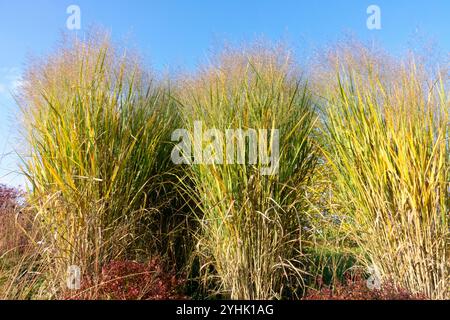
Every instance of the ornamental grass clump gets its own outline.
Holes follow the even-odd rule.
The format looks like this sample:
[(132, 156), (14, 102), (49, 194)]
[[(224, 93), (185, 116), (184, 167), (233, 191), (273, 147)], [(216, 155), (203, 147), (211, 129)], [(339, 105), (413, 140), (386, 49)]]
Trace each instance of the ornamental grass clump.
[[(30, 153), (24, 157), (23, 171), (32, 186), (28, 201), (37, 214), (35, 220), (43, 234), (39, 247), (43, 249), (43, 257), (52, 273), (47, 281), (65, 281), (68, 265), (78, 265), (84, 274), (98, 274), (103, 263), (132, 254), (139, 240), (159, 227), (151, 226), (153, 216), (157, 214), (170, 188), (168, 178), (172, 165), (170, 158), (170, 135), (177, 120), (177, 114), (167, 88), (145, 72), (136, 56), (115, 49), (108, 37), (103, 34), (91, 34), (84, 40), (75, 39), (64, 44), (52, 55), (31, 64), (25, 76), (25, 84), (20, 97), (26, 137)], [(151, 248), (152, 244), (146, 243), (144, 248)]]
[(365, 72), (340, 65), (337, 86), (329, 88), (324, 103), (326, 144), (324, 150), (334, 174), (332, 178), (334, 182), (333, 197), (336, 202), (343, 226), (359, 249), (361, 262), (372, 269), (375, 276), (392, 281), (394, 285), (404, 288), (413, 294), (422, 294), (435, 299), (448, 299), (449, 269), (448, 242), (449, 238), (449, 111), (448, 78), (440, 77), (433, 79), (420, 66), (410, 62), (396, 65), (396, 77), (380, 76), (380, 65), (373, 65), (368, 58)]
[[(191, 165), (186, 167), (192, 183), (186, 185), (197, 204), (193, 209), (197, 216), (199, 229), (196, 235), (201, 274), (212, 291), (234, 299), (267, 299), (278, 298), (294, 292), (302, 286), (304, 258), (302, 248), (303, 242), (306, 238), (306, 212), (309, 208), (309, 203), (306, 199), (309, 187), (313, 184), (317, 160), (312, 134), (316, 117), (307, 84), (301, 81), (289, 52), (279, 47), (255, 46), (243, 50), (233, 49), (225, 50), (211, 65), (206, 67), (191, 79), (185, 79), (179, 95), (185, 126), (194, 145), (192, 154), (186, 156)], [(196, 143), (195, 125), (206, 133), (211, 129), (219, 135), (213, 137), (205, 134), (199, 147)], [(227, 130), (242, 130), (246, 136), (240, 141), (236, 137), (226, 140)], [(260, 155), (262, 149), (271, 160), (267, 163)], [(199, 151), (203, 158), (203, 163), (198, 160)]]

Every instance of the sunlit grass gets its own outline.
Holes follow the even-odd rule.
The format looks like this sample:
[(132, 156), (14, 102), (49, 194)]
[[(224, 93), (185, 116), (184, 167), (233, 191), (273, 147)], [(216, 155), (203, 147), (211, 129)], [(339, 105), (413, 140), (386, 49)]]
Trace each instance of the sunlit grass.
[[(28, 71), (27, 86), (22, 106), (27, 140), (30, 147), (30, 155), (25, 158), (24, 173), (32, 186), (29, 203), (36, 211), (36, 221), (43, 231), (44, 255), (51, 270), (52, 281), (64, 280), (68, 265), (79, 265), (85, 273), (98, 273), (104, 263), (114, 258), (125, 257), (139, 240), (152, 230), (141, 223), (151, 221), (163, 201), (168, 174), (172, 165), (170, 161), (170, 134), (176, 124), (177, 114), (167, 89), (152, 80), (133, 57), (115, 51), (107, 37), (102, 36), (83, 41), (77, 41), (65, 47), (43, 64), (32, 65)], [(145, 244), (149, 249), (152, 244)]]
[[(205, 129), (215, 128), (223, 132), (227, 129), (266, 129), (272, 132), (278, 128), (280, 135), (279, 147), (280, 151), (279, 174), (263, 176), (260, 170), (263, 166), (260, 160), (255, 164), (198, 164), (189, 168), (194, 186), (189, 190), (197, 203), (200, 229), (197, 234), (198, 252), (201, 257), (202, 270), (207, 280), (215, 280), (217, 292), (235, 299), (261, 299), (280, 298), (290, 289), (295, 290), (302, 285), (304, 268), (303, 263), (302, 243), (305, 239), (306, 215), (308, 204), (305, 199), (308, 188), (312, 183), (317, 161), (314, 144), (310, 135), (316, 118), (307, 85), (297, 78), (288, 52), (277, 48), (254, 47), (242, 52), (236, 50), (226, 51), (211, 65), (194, 78), (186, 83), (181, 94), (182, 109), (187, 127), (191, 130), (194, 122), (201, 120)], [(269, 153), (274, 150), (268, 139)], [(247, 144), (244, 149), (248, 156), (249, 148)]]
[(367, 75), (346, 67), (339, 75), (339, 84), (327, 98), (324, 109), (326, 114), (325, 127), (328, 140), (325, 148), (329, 163), (334, 172), (333, 178), (335, 186), (333, 195), (341, 209), (341, 218), (347, 231), (363, 252), (360, 257), (367, 267), (372, 267), (379, 276), (415, 293), (420, 292), (434, 298), (448, 298), (449, 268), (448, 246), (449, 234), (449, 131), (449, 98), (445, 88), (445, 79), (428, 80), (417, 66), (411, 63), (400, 69), (396, 79), (382, 78), (371, 72), (371, 63), (366, 67)]
[[(182, 75), (171, 81), (163, 81), (147, 71), (137, 55), (118, 49), (102, 32), (85, 36), (84, 40), (70, 39), (45, 58), (32, 61), (27, 70), (18, 100), (22, 109), (23, 131), (29, 152), (23, 155), (23, 172), (30, 184), (20, 215), (15, 211), (2, 227), (9, 243), (25, 236), (27, 245), (21, 252), (15, 244), (0, 252), (0, 298), (11, 299), (57, 298), (66, 297), (67, 266), (77, 265), (92, 283), (92, 299), (103, 267), (112, 260), (146, 260), (158, 255), (180, 275), (187, 273), (195, 287), (193, 295), (237, 299), (270, 299), (299, 298), (320, 279), (333, 283), (349, 271), (369, 269), (385, 283), (392, 281), (399, 288), (439, 299), (449, 299), (449, 192), (450, 188), (449, 101), (447, 72), (428, 71), (420, 61), (402, 63), (381, 51), (372, 51), (355, 43), (341, 43), (307, 73), (300, 72), (289, 50), (283, 47), (259, 44), (224, 50), (191, 75)], [(266, 130), (267, 136), (257, 143), (257, 160), (250, 161), (251, 148), (248, 140), (241, 146), (234, 139), (234, 161), (239, 151), (245, 155), (242, 163), (228, 163), (226, 139), (222, 149), (223, 163), (173, 164), (171, 154), (178, 141), (171, 141), (174, 130), (185, 128), (195, 143), (194, 126), (200, 122), (203, 130), (214, 129), (225, 135), (228, 129), (256, 130)], [(276, 153), (275, 131), (279, 133), (279, 162), (267, 164), (260, 159), (261, 147), (269, 157)], [(191, 150), (210, 148), (213, 141), (207, 139)]]

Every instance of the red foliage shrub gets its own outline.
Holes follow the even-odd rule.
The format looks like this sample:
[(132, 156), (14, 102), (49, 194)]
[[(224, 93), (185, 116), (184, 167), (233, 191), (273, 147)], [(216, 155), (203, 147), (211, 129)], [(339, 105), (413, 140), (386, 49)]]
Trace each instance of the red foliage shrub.
[(322, 286), (322, 282), (320, 278), (317, 281), (320, 288), (319, 290), (309, 290), (304, 299), (307, 300), (427, 300), (426, 296), (422, 294), (413, 294), (406, 290), (405, 289), (396, 287), (391, 281), (383, 283), (379, 289), (369, 289), (367, 282), (362, 275), (358, 274), (352, 276), (347, 274), (346, 277), (345, 283), (337, 282), (333, 287), (329, 286)]
[(9, 209), (14, 209), (17, 204), (17, 202), (20, 196), (20, 192), (17, 190), (13, 188), (8, 187), (2, 184), (0, 184), (0, 214), (5, 212), (4, 211), (4, 210)]
[(69, 299), (75, 299), (79, 300), (84, 299), (111, 300), (157, 300), (184, 299), (186, 298), (177, 292), (182, 283), (176, 276), (174, 272), (169, 270), (163, 266), (159, 259), (154, 259), (146, 263), (140, 263), (133, 261), (113, 261), (103, 266), (98, 285), (94, 285), (92, 278), (84, 277), (81, 289), (74, 293), (70, 293)]
[(12, 249), (22, 252), (27, 242), (26, 238), (18, 224), (23, 228), (27, 230), (27, 220), (21, 210), (20, 200), (22, 195), (19, 190), (0, 184), (0, 256), (5, 252), (11, 252)]

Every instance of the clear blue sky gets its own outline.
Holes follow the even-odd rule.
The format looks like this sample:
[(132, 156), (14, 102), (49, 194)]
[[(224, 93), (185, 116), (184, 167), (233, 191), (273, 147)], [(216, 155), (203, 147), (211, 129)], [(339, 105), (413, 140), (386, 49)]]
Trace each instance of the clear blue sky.
[[(131, 38), (131, 43), (136, 45), (148, 58), (152, 66), (159, 70), (181, 66), (191, 69), (204, 59), (213, 45), (224, 40), (240, 42), (263, 36), (271, 40), (285, 39), (301, 51), (336, 40), (346, 32), (352, 32), (364, 40), (377, 39), (392, 53), (400, 53), (414, 39), (420, 38), (436, 42), (444, 53), (450, 52), (450, 0), (369, 0), (307, 0), (246, 0), (193, 0), (187, 1), (163, 0), (130, 0), (126, 1), (112, 0), (0, 0), (0, 182), (16, 185), (24, 183), (22, 177), (8, 173), (17, 169), (15, 156), (1, 157), (2, 153), (15, 152), (18, 125), (15, 116), (17, 108), (9, 93), (20, 83), (20, 74), (27, 56), (31, 54), (42, 54), (51, 50), (62, 31), (66, 31), (67, 7), (73, 3), (81, 8), (82, 30), (93, 24), (103, 26), (110, 30), (116, 39)], [(367, 15), (366, 10), (371, 3), (381, 8), (381, 30), (368, 30), (366, 26)]]

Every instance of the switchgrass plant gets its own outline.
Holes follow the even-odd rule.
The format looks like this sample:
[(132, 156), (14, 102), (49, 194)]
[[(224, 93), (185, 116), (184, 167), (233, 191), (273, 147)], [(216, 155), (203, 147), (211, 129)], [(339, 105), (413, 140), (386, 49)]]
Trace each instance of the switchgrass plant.
[[(448, 70), (433, 74), (414, 63), (402, 65), (381, 51), (373, 51), (354, 42), (348, 48), (344, 42), (326, 53), (327, 65), (314, 65), (306, 83), (288, 51), (281, 46), (254, 45), (244, 48), (226, 49), (196, 74), (179, 78), (174, 89), (145, 71), (136, 55), (117, 49), (103, 33), (89, 35), (84, 39), (69, 39), (50, 56), (32, 62), (25, 75), (20, 96), (28, 154), (24, 155), (23, 171), (31, 187), (24, 200), (24, 215), (12, 214), (2, 227), (15, 232), (13, 237), (0, 237), (0, 251), (8, 241), (8, 249), (0, 253), (0, 299), (24, 299), (74, 297), (73, 292), (65, 293), (68, 266), (81, 267), (83, 279), (89, 279), (86, 298), (100, 298), (101, 268), (122, 260), (124, 266), (150, 260), (155, 253), (179, 267), (191, 267), (191, 276), (199, 272), (200, 286), (195, 294), (236, 299), (274, 299), (298, 297), (320, 280), (334, 285), (350, 269), (360, 270), (361, 265), (385, 282), (412, 293), (439, 299), (449, 298), (449, 121)], [(174, 145), (183, 146), (183, 165), (174, 164)], [(190, 139), (184, 144), (174, 141), (182, 127)], [(234, 130), (235, 137), (227, 140), (227, 130)], [(14, 244), (19, 239), (27, 246)]]
[(449, 113), (448, 78), (429, 79), (426, 72), (412, 62), (397, 66), (396, 77), (382, 77), (374, 64), (367, 59), (364, 72), (341, 65), (336, 87), (330, 86), (324, 102), (326, 144), (324, 150), (334, 174), (333, 198), (340, 210), (336, 210), (343, 227), (360, 250), (359, 260), (383, 281), (390, 281), (402, 288), (437, 299), (449, 298), (449, 258), (448, 254), (449, 226)]
[[(24, 159), (23, 171), (32, 187), (28, 203), (35, 208), (36, 217), (43, 234), (42, 244), (45, 248), (43, 258), (51, 270), (49, 282), (65, 281), (68, 266), (75, 265), (80, 267), (83, 273), (97, 274), (103, 264), (113, 259), (134, 256), (133, 252), (140, 240), (160, 227), (151, 224), (165, 200), (170, 188), (167, 174), (171, 169), (169, 137), (177, 122), (177, 113), (167, 88), (157, 82), (143, 70), (135, 56), (115, 50), (108, 37), (103, 34), (93, 34), (82, 40), (76, 39), (67, 43), (46, 59), (32, 64), (26, 74), (21, 103), (29, 152)], [(152, 248), (152, 244), (146, 243), (139, 248)]]
[[(235, 148), (231, 156), (236, 156), (239, 151), (245, 154), (245, 161), (238, 163), (231, 161), (194, 163), (187, 167), (192, 184), (185, 184), (195, 203), (194, 210), (197, 216), (199, 229), (196, 235), (201, 274), (208, 288), (212, 289), (212, 293), (235, 299), (272, 299), (294, 294), (302, 284), (304, 273), (303, 241), (307, 239), (306, 212), (309, 208), (306, 198), (308, 189), (313, 183), (317, 159), (312, 134), (316, 117), (308, 88), (299, 78), (289, 52), (283, 48), (257, 45), (243, 49), (227, 49), (196, 75), (183, 83), (179, 97), (186, 126), (194, 142), (194, 123), (201, 120), (202, 130), (214, 129), (224, 133), (229, 129), (255, 130), (264, 129), (269, 133), (261, 142), (270, 156), (276, 152), (275, 141), (279, 143), (278, 171), (265, 176), (261, 170), (265, 165), (261, 159), (252, 162), (249, 152), (253, 152), (249, 138), (240, 144), (233, 140)], [(207, 150), (216, 140), (210, 137), (201, 142), (201, 148)], [(231, 146), (224, 143), (209, 156), (213, 158)], [(275, 130), (279, 130), (279, 141), (274, 140)], [(205, 155), (204, 161), (212, 160)], [(188, 160), (195, 160), (189, 155)]]

